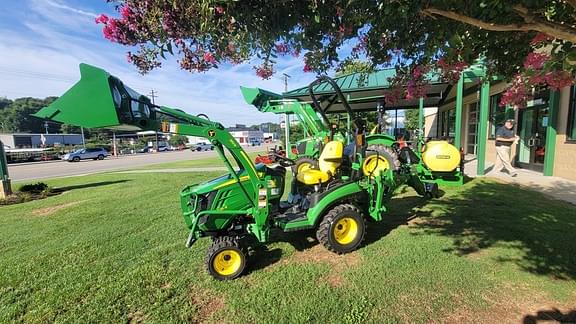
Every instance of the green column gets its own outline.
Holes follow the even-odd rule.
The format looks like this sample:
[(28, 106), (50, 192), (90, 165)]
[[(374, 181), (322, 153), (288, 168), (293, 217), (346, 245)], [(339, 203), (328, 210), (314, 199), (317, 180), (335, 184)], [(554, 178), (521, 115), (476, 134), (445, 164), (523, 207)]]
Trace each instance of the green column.
[(4, 145), (2, 141), (0, 141), (0, 198), (4, 198), (12, 194), (11, 187), (11, 182), (9, 178), (6, 157), (4, 149)]
[(462, 145), (461, 141), (462, 117), (463, 103), (463, 99), (464, 77), (462, 72), (459, 79), (457, 85), (456, 104), (455, 108), (456, 118), (455, 116), (456, 121), (455, 128), (455, 138), (454, 143), (456, 148), (460, 149)]
[(290, 138), (289, 140), (290, 134), (290, 129), (289, 114), (284, 114), (285, 118), (285, 151), (287, 152), (287, 156), (290, 158), (295, 158), (294, 154), (292, 152), (290, 145)]
[[(419, 107), (418, 124), (418, 128), (421, 133), (421, 136), (424, 136), (424, 98), (421, 97), (419, 100)], [(418, 152), (421, 152), (421, 141), (418, 141)]]
[(4, 148), (4, 145), (2, 141), (0, 141), (0, 180), (6, 180), (9, 178), (7, 164), (6, 156)]
[(549, 108), (548, 124), (546, 128), (546, 136), (545, 153), (543, 175), (546, 176), (553, 176), (555, 149), (557, 132), (557, 128), (559, 105), (559, 97), (560, 93), (557, 91), (550, 91)]
[(490, 86), (489, 82), (484, 82), (481, 87), (480, 102), (480, 110), (478, 124), (477, 149), (477, 175), (484, 175), (485, 173), (486, 145), (487, 141), (487, 126), (489, 109), (490, 93)]

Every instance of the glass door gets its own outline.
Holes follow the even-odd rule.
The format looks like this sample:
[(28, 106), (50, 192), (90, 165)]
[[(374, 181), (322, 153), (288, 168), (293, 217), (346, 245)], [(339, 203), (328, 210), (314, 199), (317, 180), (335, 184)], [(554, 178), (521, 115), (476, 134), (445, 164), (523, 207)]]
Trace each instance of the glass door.
[(466, 153), (468, 154), (477, 155), (477, 141), (478, 119), (478, 102), (469, 105), (468, 125), (467, 144)]
[(517, 148), (517, 154), (516, 161), (518, 166), (522, 168), (531, 169), (539, 172), (543, 171), (544, 158), (545, 154), (546, 134), (546, 128), (548, 124), (548, 107), (542, 106), (537, 107), (533, 107), (520, 110), (519, 118), (518, 131), (520, 139)]

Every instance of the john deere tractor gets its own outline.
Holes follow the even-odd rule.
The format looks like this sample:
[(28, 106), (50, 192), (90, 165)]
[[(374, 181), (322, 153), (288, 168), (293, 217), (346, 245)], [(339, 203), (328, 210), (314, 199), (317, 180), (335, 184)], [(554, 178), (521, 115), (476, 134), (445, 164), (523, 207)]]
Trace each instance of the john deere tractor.
[[(212, 242), (206, 253), (206, 267), (211, 276), (220, 280), (237, 278), (245, 271), (249, 260), (248, 248), (251, 241), (269, 242), (271, 230), (294, 231), (314, 228), (318, 240), (329, 250), (339, 254), (353, 251), (361, 245), (365, 235), (367, 221), (380, 221), (386, 209), (385, 205), (401, 183), (410, 183), (424, 194), (434, 189), (419, 179), (415, 166), (409, 163), (398, 164), (389, 153), (367, 150), (364, 126), (361, 120), (354, 120), (354, 139), (350, 154), (345, 154), (344, 143), (333, 139), (325, 143), (318, 158), (318, 166), (298, 173), (294, 179), (293, 198), (290, 202), (281, 201), (287, 169), (295, 163), (287, 157), (280, 157), (280, 165), (273, 168), (255, 164), (222, 124), (210, 120), (204, 115), (193, 116), (177, 109), (152, 104), (148, 98), (139, 94), (105, 71), (89, 65), (80, 64), (81, 79), (55, 102), (39, 111), (35, 116), (51, 120), (85, 127), (130, 130), (160, 130), (171, 133), (203, 137), (211, 142), (228, 170), (226, 174), (202, 183), (189, 185), (180, 192), (181, 207), (186, 226), (191, 230), (185, 245), (190, 248), (199, 238), (210, 237)], [(443, 152), (454, 163), (458, 163), (459, 155)]]

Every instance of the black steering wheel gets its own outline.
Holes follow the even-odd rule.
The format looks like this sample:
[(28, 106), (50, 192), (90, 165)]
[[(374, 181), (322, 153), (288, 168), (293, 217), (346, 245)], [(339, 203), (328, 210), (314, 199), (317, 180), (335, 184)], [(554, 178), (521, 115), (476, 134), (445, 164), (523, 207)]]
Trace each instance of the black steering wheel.
[(295, 165), (296, 164), (295, 161), (279, 154), (275, 153), (273, 153), (273, 154), (278, 161), (279, 164), (284, 167), (290, 167)]

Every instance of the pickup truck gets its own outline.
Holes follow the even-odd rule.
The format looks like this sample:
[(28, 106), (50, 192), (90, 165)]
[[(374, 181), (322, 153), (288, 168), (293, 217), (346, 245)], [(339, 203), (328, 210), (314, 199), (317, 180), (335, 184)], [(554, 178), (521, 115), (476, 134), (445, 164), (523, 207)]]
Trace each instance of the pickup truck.
[(212, 144), (206, 143), (196, 143), (198, 144), (194, 144), (191, 148), (192, 151), (207, 151), (214, 150), (214, 146)]

